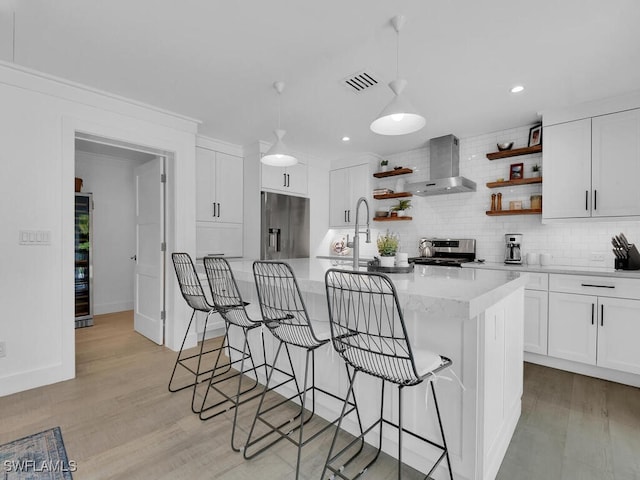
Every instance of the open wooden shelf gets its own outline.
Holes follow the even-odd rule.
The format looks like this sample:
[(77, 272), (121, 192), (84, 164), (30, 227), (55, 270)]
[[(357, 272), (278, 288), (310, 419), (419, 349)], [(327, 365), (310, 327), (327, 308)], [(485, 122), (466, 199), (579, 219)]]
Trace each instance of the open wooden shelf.
[(407, 197), (412, 197), (413, 195), (412, 193), (408, 192), (395, 192), (397, 193), (393, 193), (383, 194), (373, 195), (373, 198), (376, 199), (380, 200), (385, 199), (389, 199)]
[(514, 149), (489, 153), (486, 154), (486, 156), (489, 160), (493, 160), (524, 155), (542, 152), (542, 144), (530, 147), (525, 147)]
[(489, 182), (485, 184), (489, 188), (498, 188), (510, 186), (516, 186), (521, 185), (542, 183), (542, 177), (531, 177), (527, 178), (517, 179), (513, 180), (500, 182)]
[(379, 178), (401, 175), (413, 173), (413, 170), (409, 168), (398, 168), (400, 169), (395, 169), (383, 172), (377, 172), (373, 174), (374, 177)]
[(392, 217), (388, 216), (390, 217), (374, 217), (373, 220), (376, 221), (408, 221), (412, 220), (412, 217), (408, 216), (398, 216)]
[(517, 215), (526, 215), (541, 214), (543, 209), (520, 209), (518, 210), (504, 210), (486, 211), (486, 215), (491, 216)]

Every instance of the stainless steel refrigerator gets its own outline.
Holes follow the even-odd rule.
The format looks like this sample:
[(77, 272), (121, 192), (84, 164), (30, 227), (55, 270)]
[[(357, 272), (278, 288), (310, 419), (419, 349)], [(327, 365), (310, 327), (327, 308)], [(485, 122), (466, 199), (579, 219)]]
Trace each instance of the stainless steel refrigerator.
[(268, 192), (261, 192), (261, 260), (274, 260), (309, 257), (309, 199), (306, 198)]

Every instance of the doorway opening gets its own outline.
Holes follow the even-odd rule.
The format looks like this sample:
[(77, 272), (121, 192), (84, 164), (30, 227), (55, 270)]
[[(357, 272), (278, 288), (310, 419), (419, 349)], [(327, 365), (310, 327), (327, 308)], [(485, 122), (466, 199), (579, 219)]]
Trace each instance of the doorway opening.
[(83, 192), (91, 192), (93, 198), (92, 221), (92, 256), (90, 266), (92, 314), (97, 315), (132, 310), (134, 317), (134, 330), (161, 346), (165, 343), (165, 284), (167, 221), (167, 179), (166, 170), (173, 158), (172, 153), (164, 151), (107, 138), (76, 132), (75, 139), (75, 176), (83, 179)]

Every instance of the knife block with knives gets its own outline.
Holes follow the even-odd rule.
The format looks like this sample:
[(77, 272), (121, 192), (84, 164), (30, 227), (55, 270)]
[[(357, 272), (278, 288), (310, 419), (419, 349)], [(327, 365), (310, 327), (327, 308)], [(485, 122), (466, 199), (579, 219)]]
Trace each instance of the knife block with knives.
[(636, 270), (640, 269), (640, 254), (634, 244), (629, 243), (623, 233), (619, 235), (612, 237), (612, 244), (614, 247), (613, 252), (615, 256), (614, 263), (615, 270)]

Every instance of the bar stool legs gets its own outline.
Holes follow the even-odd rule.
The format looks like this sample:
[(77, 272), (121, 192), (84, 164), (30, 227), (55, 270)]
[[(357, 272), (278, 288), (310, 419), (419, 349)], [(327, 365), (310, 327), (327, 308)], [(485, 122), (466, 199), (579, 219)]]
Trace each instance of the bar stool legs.
[[(324, 479), (327, 471), (331, 472), (330, 479), (339, 478), (347, 480), (354, 480), (362, 476), (377, 460), (382, 450), (383, 432), (383, 425), (386, 424), (398, 430), (397, 479), (402, 480), (402, 468), (403, 434), (407, 434), (443, 451), (424, 478), (428, 480), (443, 459), (446, 459), (450, 480), (453, 480), (452, 469), (435, 389), (433, 382), (429, 381), (431, 392), (434, 400), (435, 410), (442, 441), (442, 445), (410, 431), (403, 427), (402, 393), (405, 385), (398, 385), (398, 425), (383, 417), (384, 408), (385, 388), (386, 381), (382, 380), (381, 390), (380, 417), (365, 430), (360, 429), (362, 433), (339, 451), (334, 454), (336, 441), (346, 410), (346, 402), (345, 402), (333, 441), (330, 447), (321, 478)], [(348, 462), (340, 463), (336, 466), (332, 465), (350, 448), (358, 441), (364, 441), (364, 437), (378, 426), (378, 446), (374, 457), (352, 477), (347, 477), (344, 471), (353, 457)], [(351, 395), (355, 396), (353, 389), (357, 372), (355, 370), (350, 377), (347, 398)]]

